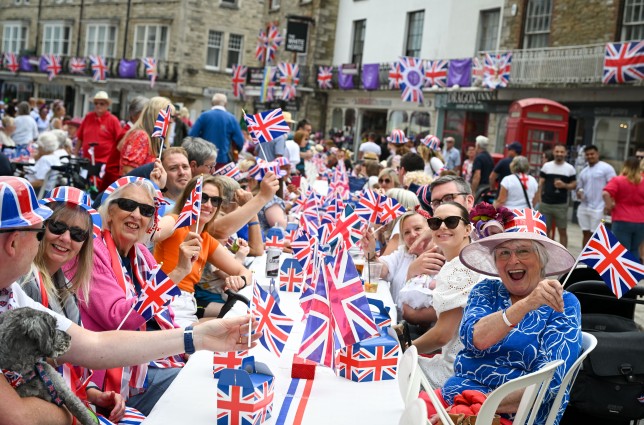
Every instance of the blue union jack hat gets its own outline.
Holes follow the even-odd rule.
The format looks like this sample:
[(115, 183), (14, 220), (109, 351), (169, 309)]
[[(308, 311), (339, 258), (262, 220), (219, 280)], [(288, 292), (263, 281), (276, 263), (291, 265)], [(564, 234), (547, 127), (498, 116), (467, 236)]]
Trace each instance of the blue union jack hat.
[(390, 143), (400, 145), (405, 144), (408, 140), (405, 136), (405, 134), (403, 130), (398, 129), (394, 129), (389, 137), (387, 137), (387, 141)]
[(426, 137), (421, 140), (422, 144), (432, 150), (439, 150), (440, 146), (440, 140), (437, 136), (431, 135), (427, 135)]
[(41, 223), (51, 216), (52, 210), (45, 206), (41, 206), (38, 201), (34, 190), (28, 181), (22, 178), (12, 177), (0, 177), (0, 229), (28, 227)]
[(93, 232), (94, 236), (100, 235), (102, 221), (101, 220), (100, 215), (95, 209), (91, 207), (91, 198), (87, 193), (77, 188), (68, 186), (63, 186), (55, 188), (46, 195), (40, 202), (43, 206), (52, 203), (67, 203), (81, 208), (88, 212), (92, 220), (94, 227)]
[(544, 260), (545, 276), (559, 275), (570, 270), (575, 262), (575, 258), (567, 249), (557, 242), (547, 237), (544, 217), (538, 212), (528, 208), (513, 210), (514, 218), (506, 222), (504, 231), (475, 241), (463, 249), (460, 254), (461, 262), (469, 268), (480, 273), (490, 276), (499, 276), (495, 261), (494, 250), (501, 244), (508, 241), (529, 240), (541, 244), (547, 252), (548, 258)]

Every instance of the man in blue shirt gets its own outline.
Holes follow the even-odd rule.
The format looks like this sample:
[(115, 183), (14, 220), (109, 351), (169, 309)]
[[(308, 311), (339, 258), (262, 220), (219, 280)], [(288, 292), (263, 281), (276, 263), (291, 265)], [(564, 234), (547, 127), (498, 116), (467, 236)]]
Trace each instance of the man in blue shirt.
[(216, 93), (212, 99), (213, 108), (209, 111), (202, 113), (196, 121), (188, 135), (192, 137), (200, 137), (214, 144), (218, 150), (216, 165), (217, 170), (233, 160), (232, 153), (232, 143), (234, 142), (240, 152), (244, 142), (244, 138), (239, 123), (234, 116), (225, 109), (227, 102), (227, 98), (224, 94)]

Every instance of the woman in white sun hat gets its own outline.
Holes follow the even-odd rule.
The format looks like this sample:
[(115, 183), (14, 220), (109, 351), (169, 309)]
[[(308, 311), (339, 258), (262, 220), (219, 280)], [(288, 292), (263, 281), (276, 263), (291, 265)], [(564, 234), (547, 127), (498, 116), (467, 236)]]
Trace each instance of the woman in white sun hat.
[[(454, 398), (465, 390), (476, 390), (486, 395), (506, 382), (538, 370), (550, 361), (561, 359), (565, 362), (556, 371), (537, 417), (535, 424), (545, 423), (549, 408), (557, 393), (563, 376), (578, 357), (581, 350), (580, 304), (573, 295), (565, 291), (559, 281), (547, 276), (556, 276), (569, 270), (574, 265), (574, 258), (563, 246), (547, 237), (545, 222), (539, 212), (526, 209), (514, 211), (515, 217), (505, 225), (505, 231), (479, 240), (464, 248), (460, 255), (461, 262), (470, 269), (493, 278), (483, 280), (472, 289), (464, 312), (459, 332), (464, 348), (458, 355), (454, 363), (454, 374), (438, 392), (447, 407), (454, 402)], [(523, 393), (514, 393), (504, 401), (505, 408), (497, 413), (508, 414), (516, 412)], [(566, 394), (560, 413), (565, 409), (568, 399)], [(429, 411), (434, 409), (429, 402)]]

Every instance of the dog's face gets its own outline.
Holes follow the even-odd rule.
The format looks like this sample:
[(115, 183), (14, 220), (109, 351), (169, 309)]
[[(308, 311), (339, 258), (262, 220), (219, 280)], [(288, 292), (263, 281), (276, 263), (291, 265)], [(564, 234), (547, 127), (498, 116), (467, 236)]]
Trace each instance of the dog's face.
[(40, 357), (56, 358), (63, 354), (70, 348), (71, 338), (67, 333), (57, 330), (56, 325), (56, 319), (47, 313), (29, 308), (19, 308), (0, 314), (0, 344), (8, 348), (8, 352), (20, 357), (36, 359)]

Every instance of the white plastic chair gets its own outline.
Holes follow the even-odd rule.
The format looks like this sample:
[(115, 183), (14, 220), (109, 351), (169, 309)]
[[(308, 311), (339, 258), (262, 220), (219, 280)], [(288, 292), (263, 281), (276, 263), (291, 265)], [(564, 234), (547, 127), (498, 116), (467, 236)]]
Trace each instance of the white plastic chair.
[(397, 370), (397, 378), (401, 395), (406, 407), (411, 402), (417, 398), (420, 391), (420, 376), (422, 373), (419, 366), (417, 350), (415, 346), (410, 346), (401, 357)]
[(582, 351), (579, 357), (571, 367), (563, 378), (558, 392), (552, 404), (551, 409), (546, 421), (545, 425), (550, 425), (554, 424), (559, 412), (565, 393), (572, 387), (584, 360), (595, 348), (597, 344), (597, 340), (595, 336), (589, 333), (582, 332)]
[(399, 425), (428, 425), (427, 414), (427, 408), (425, 403), (422, 399), (417, 398), (408, 404), (407, 404), (399, 421)]
[[(525, 388), (513, 425), (532, 425), (535, 419), (556, 368), (562, 364), (564, 360), (556, 360), (550, 362), (539, 370), (507, 382), (488, 394), (477, 416), (477, 425), (491, 425), (499, 405), (509, 394), (521, 388)], [(429, 382), (421, 375), (421, 386), (424, 387), (443, 424), (454, 425), (445, 409), (440, 402)]]

